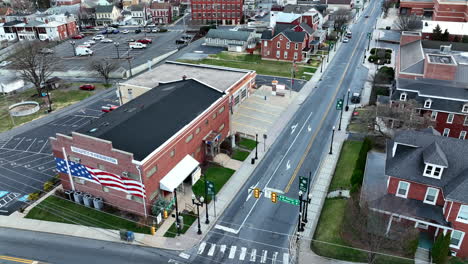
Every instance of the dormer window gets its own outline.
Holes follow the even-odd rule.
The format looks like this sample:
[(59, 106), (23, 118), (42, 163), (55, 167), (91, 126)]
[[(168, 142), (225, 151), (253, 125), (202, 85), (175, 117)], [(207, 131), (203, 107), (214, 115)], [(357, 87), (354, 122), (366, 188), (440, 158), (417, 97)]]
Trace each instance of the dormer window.
[(401, 93), (400, 96), (400, 101), (406, 101), (407, 97), (407, 93)]
[(424, 176), (439, 179), (441, 178), (442, 170), (443, 172), (443, 167), (427, 164), (426, 164), (423, 175)]
[(468, 113), (468, 104), (464, 104), (462, 108), (462, 112), (464, 113)]
[(428, 100), (425, 100), (424, 104), (424, 108), (430, 108), (431, 107), (432, 101), (431, 99), (426, 99)]

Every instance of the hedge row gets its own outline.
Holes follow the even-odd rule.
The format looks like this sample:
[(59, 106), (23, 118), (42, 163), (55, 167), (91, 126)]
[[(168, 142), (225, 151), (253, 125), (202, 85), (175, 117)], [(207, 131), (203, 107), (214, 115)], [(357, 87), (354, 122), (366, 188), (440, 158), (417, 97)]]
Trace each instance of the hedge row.
[(366, 165), (367, 154), (368, 152), (372, 147), (373, 143), (371, 139), (367, 137), (364, 140), (360, 150), (358, 158), (351, 178), (352, 192), (356, 192), (361, 186), (363, 181), (365, 167)]

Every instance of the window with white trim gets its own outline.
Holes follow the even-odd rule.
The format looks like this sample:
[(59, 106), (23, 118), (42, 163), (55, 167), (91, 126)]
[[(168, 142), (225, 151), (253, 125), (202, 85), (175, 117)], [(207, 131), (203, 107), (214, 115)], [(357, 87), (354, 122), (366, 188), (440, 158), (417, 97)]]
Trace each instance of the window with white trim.
[(406, 101), (407, 97), (407, 93), (401, 93), (400, 96), (400, 101)]
[(290, 42), (287, 42), (286, 44), (286, 48), (289, 49), (290, 49)]
[(431, 120), (434, 121), (437, 119), (437, 113), (439, 112), (433, 111), (432, 110), (431, 116)]
[(280, 48), (280, 42), (278, 40), (277, 44), (277, 48)]
[(450, 246), (451, 247), (458, 249), (459, 249), (463, 240), (465, 233), (461, 231), (455, 230), (454, 229), (451, 233)]
[(280, 36), (280, 40), (283, 40), (283, 36), (281, 34)]
[(280, 58), (280, 53), (279, 49), (276, 53), (276, 57), (279, 58)]
[(200, 127), (197, 127), (195, 131), (195, 134), (199, 134), (200, 130), (201, 130)]
[(298, 56), (297, 52), (294, 52), (294, 60), (297, 60)]
[(224, 123), (219, 127), (218, 131), (222, 131), (223, 130), (225, 126)]
[(402, 181), (400, 181), (398, 185), (396, 196), (400, 197), (407, 198), (408, 192), (409, 192), (410, 184), (410, 183)]
[(442, 172), (443, 168), (442, 167), (426, 164), (425, 170), (424, 171), (423, 176), (427, 176), (428, 177), (440, 179)]
[(425, 197), (423, 202), (429, 204), (435, 205), (438, 197), (439, 190), (435, 188), (428, 187), (426, 193)]
[(464, 123), (463, 125), (466, 126), (468, 126), (468, 116), (465, 116)]
[(445, 128), (443, 132), (442, 136), (449, 137), (450, 129), (449, 128)]
[(462, 112), (464, 113), (468, 113), (468, 104), (464, 104), (462, 108)]
[(288, 55), (288, 51), (285, 51), (284, 54), (284, 59), (287, 59)]
[(224, 112), (225, 108), (225, 107), (226, 106), (222, 106), (218, 111), (218, 113), (222, 114), (220, 113)]
[(158, 169), (157, 165), (153, 166), (150, 170), (147, 171), (146, 176), (148, 178), (149, 178), (156, 173)]
[(468, 224), (468, 205), (461, 205), (457, 216), (456, 221), (466, 223)]
[(459, 137), (459, 139), (463, 139), (464, 140), (466, 136), (467, 132), (468, 131), (461, 131)]
[(432, 103), (432, 100), (428, 99), (426, 100), (425, 100), (424, 104), (424, 108), (430, 108)]
[(267, 47), (268, 45), (267, 41), (264, 41), (264, 47)]
[(454, 114), (452, 113), (450, 113), (447, 118), (447, 121), (446, 122), (451, 124), (452, 122), (453, 124)]
[(170, 153), (170, 157), (174, 157), (175, 155), (175, 149), (173, 149)]
[(185, 139), (186, 143), (189, 143), (193, 138), (193, 134), (189, 134), (191, 135), (187, 136), (186, 141)]

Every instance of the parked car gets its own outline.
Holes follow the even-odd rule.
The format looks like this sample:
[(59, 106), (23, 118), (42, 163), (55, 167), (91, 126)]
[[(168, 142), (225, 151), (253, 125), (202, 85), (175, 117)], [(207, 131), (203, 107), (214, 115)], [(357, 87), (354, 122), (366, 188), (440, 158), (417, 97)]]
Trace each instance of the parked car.
[(91, 56), (93, 55), (93, 51), (89, 48), (81, 46), (79, 46), (75, 49), (76, 55), (77, 56)]
[(160, 31), (159, 28), (154, 28), (151, 30), (152, 33), (156, 33)]
[(120, 25), (118, 24), (112, 24), (111, 27), (115, 28), (119, 28)]
[(145, 44), (151, 44), (152, 42), (152, 40), (148, 38), (143, 38), (145, 39), (141, 39), (137, 40), (137, 42)]
[(352, 97), (351, 98), (351, 102), (355, 104), (356, 104), (360, 103), (360, 99), (361, 99), (360, 93), (353, 93)]
[(53, 54), (54, 52), (54, 50), (52, 49), (46, 48), (42, 48), (39, 52), (43, 54)]
[(350, 39), (352, 38), (352, 32), (351, 31), (347, 31), (345, 36)]
[(3, 61), (0, 63), (0, 67), (4, 67), (12, 63), (12, 61)]
[(90, 90), (95, 90), (95, 85), (89, 84), (83, 84), (85, 85), (81, 85), (79, 88), (82, 90), (87, 90), (92, 91)]
[(73, 35), (72, 39), (81, 39), (85, 36), (79, 34), (74, 36)]
[(123, 30), (122, 33), (124, 34), (128, 34), (129, 32), (129, 30)]
[(136, 40), (132, 38), (133, 39), (127, 39), (127, 42), (135, 42)]
[(120, 31), (116, 29), (114, 29), (112, 33), (115, 34), (121, 33), (120, 32)]
[(79, 45), (78, 47), (83, 47), (90, 48), (91, 46), (92, 45), (86, 42), (84, 42), (84, 43)]
[(93, 26), (89, 25), (84, 27), (87, 29), (92, 29), (95, 27)]
[(136, 29), (135, 32), (135, 34), (137, 34), (141, 33), (141, 29)]
[(93, 40), (101, 40), (105, 38), (103, 35), (97, 35), (93, 37)]
[(187, 44), (189, 41), (190, 40), (182, 39), (178, 39), (174, 42), (177, 44)]
[(348, 43), (349, 41), (350, 40), (346, 37), (343, 38), (343, 43)]
[(147, 45), (139, 42), (130, 42), (129, 45), (130, 48), (133, 49), (142, 49), (147, 47)]
[(365, 18), (369, 18), (369, 16), (367, 15), (365, 15)]
[(113, 41), (114, 40), (110, 39), (104, 38), (106, 39), (103, 39), (99, 42), (106, 43), (112, 43)]
[(190, 40), (194, 37), (191, 35), (184, 35), (180, 38), (183, 39)]
[(118, 106), (114, 105), (109, 105), (111, 104), (104, 106), (101, 107), (101, 111), (107, 113), (112, 111), (118, 108)]

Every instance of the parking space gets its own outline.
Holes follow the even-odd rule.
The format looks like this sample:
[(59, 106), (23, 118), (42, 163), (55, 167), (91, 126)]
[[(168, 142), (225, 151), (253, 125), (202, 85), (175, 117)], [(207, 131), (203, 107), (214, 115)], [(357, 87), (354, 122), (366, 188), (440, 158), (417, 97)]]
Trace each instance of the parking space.
[(234, 131), (249, 135), (254, 135), (257, 133), (265, 133), (273, 125), (297, 94), (296, 92), (288, 93), (283, 96), (276, 96), (272, 95), (270, 86), (262, 86), (257, 90), (248, 98), (240, 104), (238, 108), (234, 112), (232, 121), (233, 129)]

